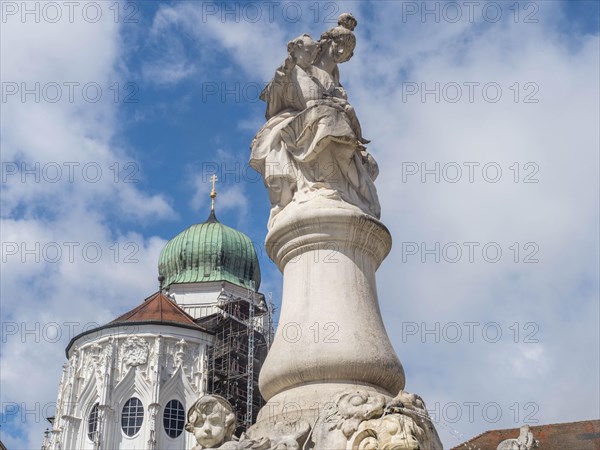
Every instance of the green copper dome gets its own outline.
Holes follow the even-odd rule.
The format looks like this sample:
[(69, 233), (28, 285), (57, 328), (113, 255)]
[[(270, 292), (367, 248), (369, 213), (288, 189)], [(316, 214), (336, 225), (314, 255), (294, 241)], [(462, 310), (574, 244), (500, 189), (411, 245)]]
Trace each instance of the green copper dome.
[(242, 287), (251, 288), (254, 280), (254, 288), (258, 290), (261, 278), (258, 260), (255, 249), (249, 237), (242, 233), (218, 222), (213, 211), (208, 220), (203, 223), (193, 225), (182, 232), (168, 242), (161, 252), (159, 260), (159, 276), (164, 277), (163, 286), (166, 287), (173, 283), (189, 283), (219, 281), (227, 281)]

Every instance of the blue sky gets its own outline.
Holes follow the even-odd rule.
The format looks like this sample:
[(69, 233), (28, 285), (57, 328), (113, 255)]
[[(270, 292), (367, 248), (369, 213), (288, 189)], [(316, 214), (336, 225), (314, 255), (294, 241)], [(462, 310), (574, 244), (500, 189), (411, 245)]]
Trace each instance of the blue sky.
[[(407, 374), (407, 390), (419, 393), (439, 420), (438, 431), (447, 448), (488, 429), (517, 427), (527, 419), (542, 424), (599, 417), (598, 206), (599, 41), (598, 2), (480, 2), (471, 13), (466, 3), (390, 2), (294, 2), (241, 4), (217, 2), (98, 2), (102, 16), (95, 22), (96, 6), (80, 2), (70, 22), (67, 9), (59, 2), (61, 18), (40, 2), (38, 14), (22, 15), (21, 2), (2, 2), (2, 262), (1, 439), (11, 449), (39, 448), (45, 426), (42, 407), (54, 402), (66, 345), (72, 331), (109, 320), (138, 304), (157, 288), (157, 258), (166, 241), (191, 224), (205, 220), (209, 211), (209, 177), (215, 169), (219, 178), (218, 219), (247, 233), (260, 249), (264, 291), (280, 299), (281, 275), (261, 250), (270, 206), (261, 180), (246, 166), (251, 139), (264, 122), (265, 107), (256, 94), (285, 57), (287, 41), (306, 31), (316, 38), (343, 12), (350, 11), (359, 19), (354, 59), (340, 67), (341, 78), (382, 171), (377, 183), (383, 211), (382, 218), (394, 237), (394, 248), (378, 273), (378, 290), (384, 321)], [(497, 421), (482, 412), (497, 405), (502, 413)], [(478, 403), (471, 419), (466, 404)], [(15, 407), (39, 412), (23, 416)], [(503, 256), (491, 263), (498, 247)]]

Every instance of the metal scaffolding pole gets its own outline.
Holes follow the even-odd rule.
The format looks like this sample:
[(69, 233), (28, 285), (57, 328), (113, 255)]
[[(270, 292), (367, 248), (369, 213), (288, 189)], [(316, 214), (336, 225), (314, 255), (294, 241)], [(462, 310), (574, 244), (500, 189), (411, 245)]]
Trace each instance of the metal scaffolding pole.
[[(251, 284), (244, 296), (223, 290), (218, 298), (218, 313), (205, 321), (204, 325), (215, 333), (214, 343), (210, 350), (209, 360), (210, 364), (208, 379), (209, 393), (220, 395), (227, 399), (235, 408), (238, 425), (236, 435), (246, 430), (254, 421), (255, 415), (263, 404), (263, 400), (258, 390), (258, 372), (264, 360), (271, 341), (271, 331), (272, 323), (271, 310), (262, 297)], [(259, 319), (267, 323), (258, 324)]]
[(254, 367), (254, 359), (255, 351), (254, 353), (255, 339), (254, 308), (254, 282), (252, 281), (251, 288), (247, 292), (248, 295), (249, 311), (247, 327), (248, 327), (248, 352), (247, 375), (247, 388), (246, 411), (246, 426), (248, 427), (252, 425), (253, 419), (253, 408)]

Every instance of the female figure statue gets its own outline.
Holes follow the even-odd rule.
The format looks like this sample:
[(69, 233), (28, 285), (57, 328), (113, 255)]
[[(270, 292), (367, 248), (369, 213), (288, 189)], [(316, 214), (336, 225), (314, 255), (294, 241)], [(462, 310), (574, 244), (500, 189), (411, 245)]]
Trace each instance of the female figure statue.
[(338, 64), (348, 61), (352, 56), (356, 41), (353, 31), (356, 21), (350, 14), (342, 14), (338, 26), (324, 33), (318, 43), (305, 33), (288, 43), (288, 56), (260, 97), (267, 102), (266, 123), (252, 141), (250, 164), (263, 175), (272, 206), (269, 227), (273, 225), (276, 216), (289, 205), (333, 200), (337, 206), (355, 208), (379, 219), (380, 208), (375, 187), (373, 181), (378, 173), (377, 165), (364, 146), (368, 141), (363, 138), (359, 122), (343, 87), (339, 82)]

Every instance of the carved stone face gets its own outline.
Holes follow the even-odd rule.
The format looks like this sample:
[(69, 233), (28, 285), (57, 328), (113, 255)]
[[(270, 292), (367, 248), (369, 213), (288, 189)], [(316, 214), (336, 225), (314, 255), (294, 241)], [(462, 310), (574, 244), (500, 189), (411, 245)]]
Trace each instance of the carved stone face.
[(291, 51), (296, 60), (297, 65), (303, 69), (307, 68), (311, 65), (315, 58), (318, 50), (318, 44), (309, 35), (303, 35), (291, 41)]
[(356, 40), (354, 36), (351, 32), (343, 32), (339, 34), (336, 33), (333, 38), (330, 47), (331, 56), (334, 62), (338, 64), (348, 61), (353, 55), (354, 50), (356, 45)]
[(230, 416), (232, 413), (228, 411), (220, 404), (216, 401), (204, 404), (196, 414), (194, 425), (194, 435), (198, 444), (205, 448), (212, 448), (221, 444), (226, 440), (232, 420)]
[(413, 420), (405, 416), (401, 416), (397, 418), (389, 417), (383, 418), (378, 438), (381, 450), (418, 450), (420, 446), (417, 436), (419, 434), (417, 429), (418, 427)]

